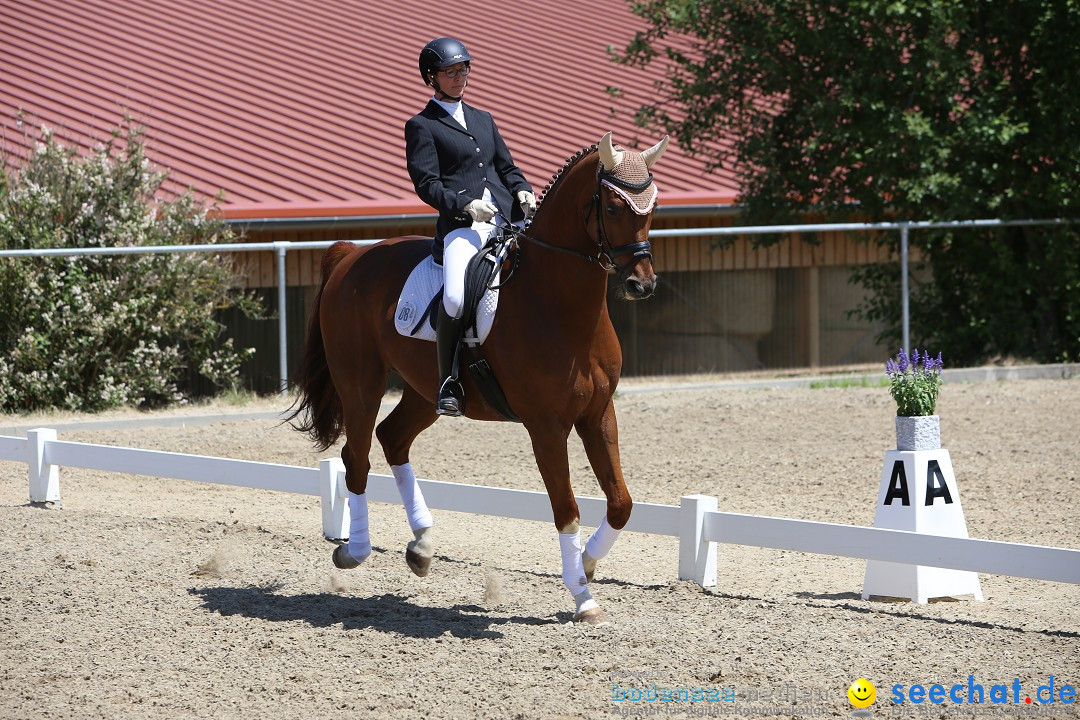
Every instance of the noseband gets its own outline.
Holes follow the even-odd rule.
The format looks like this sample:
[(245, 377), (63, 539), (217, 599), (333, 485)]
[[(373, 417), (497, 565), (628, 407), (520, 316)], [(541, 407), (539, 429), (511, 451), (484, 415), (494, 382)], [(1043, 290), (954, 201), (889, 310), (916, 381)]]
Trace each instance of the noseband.
[[(616, 247), (612, 246), (604, 224), (601, 195), (603, 186), (606, 183), (628, 192), (642, 192), (653, 183), (653, 176), (650, 172), (646, 179), (639, 183), (630, 183), (605, 170), (601, 162), (597, 172), (597, 188), (585, 212), (584, 222), (587, 229), (590, 217), (595, 211), (597, 231), (597, 255), (591, 255), (551, 244), (523, 233), (515, 233), (542, 247), (578, 257), (590, 262), (596, 262), (605, 271), (613, 268), (620, 272), (631, 266), (641, 258), (652, 259), (651, 241), (647, 240)], [(629, 261), (624, 265), (619, 264), (618, 258), (630, 255)]]

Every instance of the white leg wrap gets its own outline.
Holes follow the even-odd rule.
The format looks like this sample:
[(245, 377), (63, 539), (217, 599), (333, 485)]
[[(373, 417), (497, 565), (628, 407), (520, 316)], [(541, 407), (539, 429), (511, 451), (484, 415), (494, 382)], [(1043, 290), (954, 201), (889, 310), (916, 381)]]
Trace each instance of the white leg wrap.
[(578, 618), (585, 612), (600, 608), (592, 597), (590, 592), (587, 587), (574, 597), (576, 608), (574, 618)]
[(370, 541), (368, 519), (368, 499), (366, 493), (358, 495), (349, 491), (350, 532), (347, 550), (349, 555), (358, 562), (363, 562), (372, 553), (372, 547)]
[(575, 598), (582, 592), (587, 592), (587, 581), (581, 558), (580, 531), (570, 534), (559, 534), (559, 540), (562, 558), (562, 577), (564, 584)]
[(407, 514), (410, 527), (413, 532), (433, 526), (433, 520), (410, 464), (406, 463), (402, 465), (391, 466), (398, 490)]
[(591, 536), (586, 544), (585, 552), (596, 561), (604, 558), (608, 554), (621, 531), (613, 529), (609, 524), (606, 515), (598, 528)]

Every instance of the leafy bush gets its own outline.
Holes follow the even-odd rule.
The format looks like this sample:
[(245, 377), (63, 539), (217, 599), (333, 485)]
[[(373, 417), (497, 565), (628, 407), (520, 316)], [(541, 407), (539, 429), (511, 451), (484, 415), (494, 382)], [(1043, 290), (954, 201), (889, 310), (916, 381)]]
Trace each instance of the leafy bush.
[[(967, 229), (947, 232), (912, 231), (911, 246), (922, 255), (912, 266), (910, 313), (911, 335), (927, 345), (944, 348), (956, 365), (977, 365), (990, 360), (1030, 359), (1044, 363), (1075, 362), (1080, 355), (1080, 224), (1044, 227), (1013, 227), (979, 231)], [(853, 279), (872, 292), (850, 315), (885, 325), (878, 341), (897, 343), (901, 340), (900, 271), (898, 264), (875, 264), (855, 268)]]
[[(776, 3), (721, 0), (635, 0), (630, 7), (646, 24), (614, 58), (628, 64), (664, 63), (663, 78), (636, 113), (640, 123), (664, 129), (682, 146), (740, 179), (740, 206), (751, 223), (779, 223), (801, 219), (808, 211), (830, 220), (935, 220), (1080, 218), (1080, 73), (1080, 2), (946, 2), (923, 0)], [(1044, 362), (1075, 361), (1080, 355), (1080, 225), (1057, 227), (1020, 227), (940, 233), (912, 232), (911, 239), (933, 277), (912, 289), (912, 334), (943, 351), (958, 365), (976, 364), (995, 357), (1031, 358)], [(898, 273), (886, 267), (870, 267), (855, 275), (874, 295), (858, 316), (888, 323), (888, 339), (899, 339)], [(878, 237), (895, 247), (897, 233), (881, 233)]]
[[(258, 311), (252, 299), (232, 289), (232, 265), (225, 256), (204, 252), (66, 257), (0, 257), (0, 411), (15, 412), (51, 408), (94, 411), (118, 405), (155, 406), (186, 400), (178, 384), (191, 368), (225, 389), (236, 386), (240, 363), (255, 350), (235, 348), (231, 341), (220, 342), (222, 327), (214, 318), (216, 310), (237, 305), (250, 314)], [(41, 139), (17, 169), (4, 158), (0, 187), (0, 249), (95, 248), (218, 243), (235, 239), (227, 225), (211, 217), (190, 192), (166, 201), (158, 194), (167, 175), (154, 169), (145, 156), (141, 130), (127, 126), (114, 131), (110, 139), (83, 157), (60, 142), (48, 128), (41, 128)]]

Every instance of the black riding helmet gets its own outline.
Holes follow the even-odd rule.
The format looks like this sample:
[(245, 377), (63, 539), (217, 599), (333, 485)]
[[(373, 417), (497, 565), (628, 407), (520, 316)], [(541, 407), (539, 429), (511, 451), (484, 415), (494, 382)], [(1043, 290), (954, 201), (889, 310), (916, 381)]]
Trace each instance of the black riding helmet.
[(462, 62), (471, 63), (471, 56), (463, 43), (453, 38), (447, 37), (441, 37), (431, 41), (421, 50), (419, 58), (419, 70), (426, 84), (431, 85), (430, 74), (439, 68), (456, 64)]

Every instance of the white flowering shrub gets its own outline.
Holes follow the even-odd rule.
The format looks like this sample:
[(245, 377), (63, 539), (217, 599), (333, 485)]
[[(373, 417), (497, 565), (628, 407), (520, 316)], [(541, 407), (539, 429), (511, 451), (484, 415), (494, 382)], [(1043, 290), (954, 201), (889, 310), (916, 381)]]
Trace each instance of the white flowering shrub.
[[(178, 384), (193, 368), (223, 389), (236, 386), (240, 363), (255, 350), (235, 348), (230, 340), (221, 342), (222, 327), (215, 319), (216, 310), (237, 305), (250, 314), (259, 312), (254, 300), (232, 288), (232, 266), (226, 256), (200, 252), (190, 253), (76, 257), (0, 257), (0, 411), (13, 412), (52, 408), (92, 411), (119, 405), (156, 406), (186, 400)], [(172, 201), (154, 199), (167, 175), (154, 169), (145, 157), (141, 131), (128, 127), (115, 130), (111, 140), (81, 157), (42, 127), (42, 140), (17, 169), (5, 160), (0, 181), (0, 249), (113, 247), (219, 243), (236, 239), (228, 226), (210, 216), (190, 192)]]

